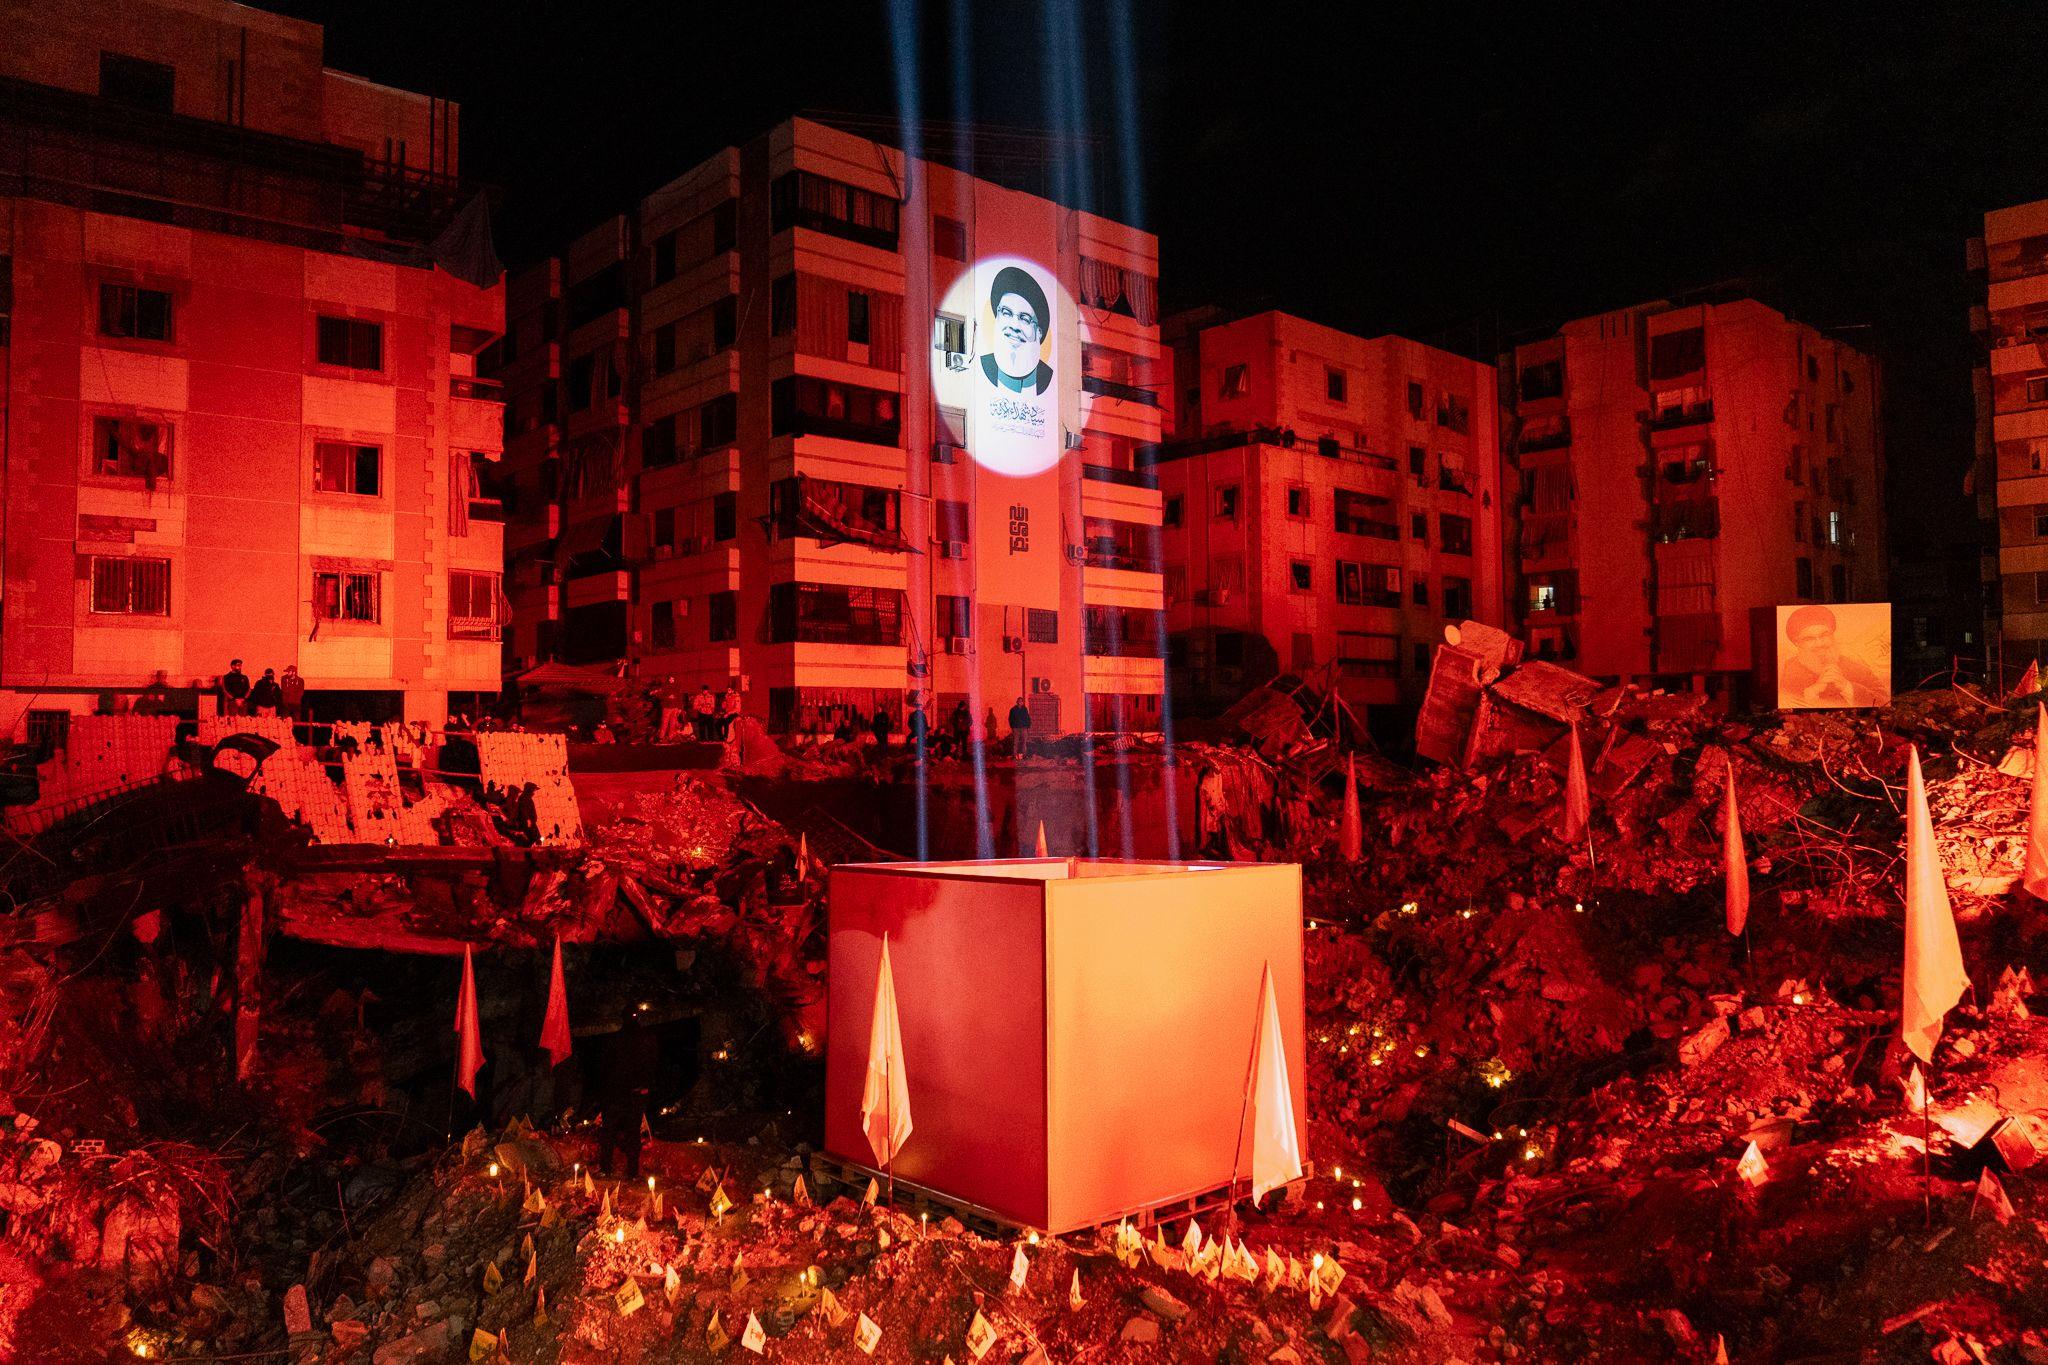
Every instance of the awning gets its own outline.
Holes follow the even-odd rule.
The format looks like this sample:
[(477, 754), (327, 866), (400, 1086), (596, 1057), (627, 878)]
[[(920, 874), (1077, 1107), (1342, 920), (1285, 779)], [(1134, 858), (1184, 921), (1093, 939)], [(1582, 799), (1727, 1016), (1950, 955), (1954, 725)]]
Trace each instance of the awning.
[(514, 676), (523, 688), (551, 688), (609, 694), (627, 690), (633, 681), (618, 674), (616, 664), (603, 663), (578, 665), (548, 660)]

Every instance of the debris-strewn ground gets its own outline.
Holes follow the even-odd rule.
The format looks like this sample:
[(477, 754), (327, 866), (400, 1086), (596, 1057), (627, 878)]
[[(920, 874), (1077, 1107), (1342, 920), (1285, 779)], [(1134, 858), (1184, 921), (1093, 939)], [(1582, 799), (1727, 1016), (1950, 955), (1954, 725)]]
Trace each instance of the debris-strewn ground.
[[(18, 933), (0, 958), (0, 1359), (275, 1357), (371, 1365), (463, 1358), (575, 1362), (744, 1358), (750, 1321), (766, 1356), (857, 1359), (865, 1320), (876, 1360), (1715, 1360), (2048, 1361), (2047, 1024), (2034, 1016), (2044, 908), (2011, 885), (2023, 845), (2034, 712), (1955, 690), (1907, 695), (1884, 712), (1721, 718), (1690, 698), (1601, 692), (1583, 716), (1596, 815), (1589, 845), (1556, 842), (1561, 747), (1539, 728), (1467, 769), (1373, 770), (1362, 864), (1339, 860), (1332, 766), (1237, 757), (1292, 806), (1280, 821), (1224, 812), (1230, 837), (1306, 864), (1311, 1179), (1280, 1206), (1221, 1221), (1022, 1243), (867, 1203), (808, 1162), (816, 1114), (769, 1104), (815, 1092), (820, 887), (782, 833), (705, 776), (636, 798), (595, 834), (588, 859), (535, 877), (505, 918), (539, 941), (562, 916), (675, 953), (690, 991), (746, 998), (745, 1086), (715, 1070), (660, 1118), (641, 1181), (587, 1181), (595, 1131), (575, 1112), (530, 1129), (503, 1112), (465, 1141), (445, 1142), (441, 1108), (412, 1115), (398, 1040), (378, 1037), (324, 958), (279, 966), (263, 1085), (238, 1092), (225, 1051), (227, 906), (240, 883), (181, 873), (182, 893), (129, 868), (72, 890), (63, 942)], [(1950, 1018), (1919, 1108), (1897, 1044), (1900, 810), (1907, 745), (1920, 745), (1974, 993)], [(1746, 938), (1722, 928), (1720, 802), (1733, 767), (1755, 891)], [(161, 902), (158, 938), (127, 927)], [(439, 1033), (449, 1001), (422, 996)]]

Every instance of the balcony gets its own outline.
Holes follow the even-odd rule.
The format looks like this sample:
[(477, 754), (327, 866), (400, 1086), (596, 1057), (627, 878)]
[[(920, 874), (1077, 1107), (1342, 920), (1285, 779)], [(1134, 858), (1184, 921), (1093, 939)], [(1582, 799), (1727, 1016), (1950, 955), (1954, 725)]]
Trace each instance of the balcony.
[(501, 639), (501, 626), (495, 617), (472, 617), (450, 616), (448, 620), (448, 638), (452, 640), (471, 641), (496, 641)]
[(504, 504), (496, 498), (484, 498), (478, 497), (469, 499), (468, 508), (468, 517), (473, 522), (503, 524), (507, 518)]
[(1083, 463), (1081, 467), (1084, 479), (1138, 488), (1155, 489), (1159, 487), (1158, 477), (1155, 471), (1148, 469), (1122, 469), (1108, 466)]
[(1655, 432), (1711, 422), (1714, 416), (1713, 402), (1710, 398), (1685, 405), (1668, 407), (1652, 411), (1647, 418), (1648, 427)]
[(1097, 396), (1113, 398), (1154, 407), (1160, 406), (1159, 396), (1153, 390), (1102, 377), (1084, 374), (1081, 380), (1081, 386), (1084, 392)]
[(1517, 449), (1524, 454), (1563, 448), (1572, 443), (1569, 419), (1559, 418), (1533, 430), (1527, 430), (1517, 439)]

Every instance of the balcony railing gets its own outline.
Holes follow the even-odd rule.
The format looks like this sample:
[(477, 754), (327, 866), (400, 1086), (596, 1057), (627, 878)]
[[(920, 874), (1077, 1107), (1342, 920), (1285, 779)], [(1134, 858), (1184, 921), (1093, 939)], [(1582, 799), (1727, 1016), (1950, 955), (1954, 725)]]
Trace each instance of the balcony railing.
[(471, 498), (468, 504), (468, 513), (470, 520), (502, 524), (505, 520), (505, 509), (501, 501), (495, 498)]
[(450, 376), (450, 396), (459, 399), (470, 399), (503, 403), (505, 397), (505, 387), (500, 381), (468, 376)]
[(494, 617), (474, 617), (452, 616), (448, 620), (448, 637), (455, 640), (494, 641), (501, 639), (501, 625)]
[(1714, 412), (1712, 399), (1680, 407), (1673, 407), (1653, 411), (1648, 418), (1648, 424), (1652, 430), (1663, 430), (1709, 422), (1713, 420)]

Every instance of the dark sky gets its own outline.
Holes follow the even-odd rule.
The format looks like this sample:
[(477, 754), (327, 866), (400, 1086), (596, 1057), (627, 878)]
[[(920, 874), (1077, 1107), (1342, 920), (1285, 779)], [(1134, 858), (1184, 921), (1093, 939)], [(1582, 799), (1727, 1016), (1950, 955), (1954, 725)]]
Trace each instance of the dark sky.
[[(1365, 335), (1394, 330), (1480, 356), (1569, 318), (1733, 278), (1752, 279), (1765, 301), (1873, 347), (1887, 365), (1894, 546), (1901, 551), (1972, 534), (1961, 482), (1972, 440), (1966, 310), (1975, 297), (1962, 249), (1986, 209), (2048, 196), (2048, 129), (2033, 98), (2048, 63), (2048, 20), (2028, 4), (1685, 6), (1278, 4), (957, 0), (921, 11), (915, 68), (924, 115), (1093, 135), (1096, 149), (1057, 168), (1107, 192), (1099, 206), (1160, 234), (1163, 305), (1276, 306)], [(896, 67), (886, 4), (739, 0), (626, 3), (279, 0), (272, 7), (326, 24), (330, 65), (463, 102), (466, 173), (501, 189), (500, 250), (514, 264), (534, 258), (704, 158), (802, 108), (894, 113)]]

